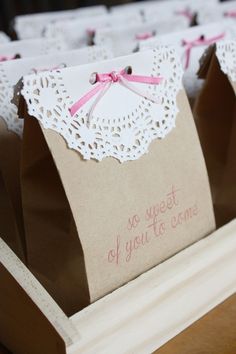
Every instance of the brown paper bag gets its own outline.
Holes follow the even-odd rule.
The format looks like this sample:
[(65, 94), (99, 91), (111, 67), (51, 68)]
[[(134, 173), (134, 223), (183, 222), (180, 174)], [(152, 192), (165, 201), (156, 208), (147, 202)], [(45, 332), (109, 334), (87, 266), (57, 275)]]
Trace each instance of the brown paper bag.
[(203, 58), (201, 68), (199, 72), (200, 77), (207, 79), (194, 108), (194, 113), (204, 154), (206, 161), (212, 192), (217, 225), (220, 226), (228, 222), (236, 216), (236, 124), (235, 98), (236, 88), (235, 63), (231, 60), (236, 56), (236, 43), (232, 41), (224, 41), (210, 48)]
[[(43, 73), (38, 76), (25, 76), (22, 94), (26, 102), (21, 113), (25, 118), (22, 161), (22, 190), (26, 237), (28, 266), (66, 312), (70, 314), (103, 296), (164, 260), (185, 247), (212, 232), (215, 226), (207, 174), (199, 142), (186, 95), (182, 87), (182, 68), (173, 48), (162, 48), (98, 63), (65, 69), (58, 73)], [(74, 102), (88, 93), (93, 87), (88, 80), (94, 78), (94, 72), (105, 73), (106, 83), (96, 97), (90, 98), (72, 117), (69, 110)], [(164, 77), (160, 84), (129, 83), (129, 80), (150, 80), (154, 77)], [(134, 74), (126, 73), (120, 69), (132, 66)], [(46, 88), (42, 86), (42, 82), (47, 82)]]
[(19, 258), (24, 259), (24, 253), (23, 244), (20, 240), (20, 236), (16, 222), (15, 215), (11, 201), (9, 198), (9, 193), (6, 188), (1, 172), (0, 173), (0, 197), (1, 195), (0, 202), (0, 230), (2, 239), (7, 242), (11, 249), (13, 249)]
[[(2, 229), (0, 223), (0, 233), (5, 240), (10, 245), (17, 245), (21, 244), (21, 251), (19, 252), (18, 248), (12, 250), (20, 256), (22, 260), (25, 242), (24, 239), (24, 229), (22, 211), (20, 184), (20, 164), (21, 138), (23, 127), (23, 120), (19, 119), (17, 112), (16, 101), (21, 85), (16, 85), (23, 75), (43, 70), (60, 68), (60, 67), (77, 65), (79, 63), (83, 63), (92, 62), (98, 59), (102, 60), (113, 55), (109, 50), (103, 47), (94, 46), (93, 48), (86, 48), (78, 50), (34, 57), (29, 57), (0, 63), (0, 73), (1, 77), (0, 84), (0, 167), (6, 190), (9, 194), (9, 198), (15, 214), (15, 220), (18, 230), (14, 237), (11, 230), (10, 234), (6, 234), (6, 229)], [(43, 48), (46, 50), (45, 46), (43, 47), (44, 40), (36, 41), (38, 44), (38, 54), (42, 54)], [(35, 46), (27, 51), (25, 47), (22, 53), (25, 55), (31, 55), (36, 50)], [(20, 48), (20, 44), (14, 44), (13, 48), (15, 51), (15, 47)], [(46, 43), (53, 44), (51, 40), (47, 40)], [(32, 41), (20, 41), (28, 44)], [(15, 242), (12, 244), (12, 238), (15, 238)], [(58, 51), (58, 47), (55, 47), (55, 51)], [(8, 50), (13, 50), (9, 46)]]
[[(13, 250), (17, 254), (20, 259), (24, 261), (25, 255), (24, 248), (24, 231), (22, 209), (19, 173), (20, 175), (20, 158), (21, 140), (18, 135), (8, 130), (6, 124), (3, 120), (0, 120), (0, 165), (2, 182), (4, 185), (4, 190), (6, 195), (1, 201), (1, 215), (0, 230), (1, 236)], [(12, 224), (7, 227), (6, 224), (7, 224), (6, 220)], [(7, 211), (9, 211), (9, 215), (7, 215)]]

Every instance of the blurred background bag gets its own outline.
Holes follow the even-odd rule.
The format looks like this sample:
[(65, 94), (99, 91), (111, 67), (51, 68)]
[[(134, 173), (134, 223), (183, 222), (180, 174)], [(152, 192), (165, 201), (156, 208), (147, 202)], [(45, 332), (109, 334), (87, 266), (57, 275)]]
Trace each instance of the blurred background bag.
[(236, 83), (235, 68), (232, 68), (232, 59), (236, 54), (236, 42), (230, 41), (224, 41), (210, 48), (203, 58), (202, 65), (198, 75), (202, 78), (205, 78), (205, 83), (196, 103), (194, 109), (194, 114), (207, 167), (212, 191), (213, 203), (216, 217), (217, 227), (221, 226), (236, 217), (236, 104)]

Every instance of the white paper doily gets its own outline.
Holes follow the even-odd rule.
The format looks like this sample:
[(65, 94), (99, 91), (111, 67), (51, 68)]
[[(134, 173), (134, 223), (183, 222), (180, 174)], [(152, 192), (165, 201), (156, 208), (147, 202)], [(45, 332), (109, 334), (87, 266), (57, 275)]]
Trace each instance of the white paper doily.
[[(155, 103), (148, 99), (141, 97), (118, 83), (113, 83), (101, 99), (93, 113), (92, 120), (88, 126), (88, 116), (93, 100), (85, 105), (71, 118), (69, 109), (76, 99), (81, 98), (81, 93), (85, 94), (92, 88), (88, 82), (91, 73), (97, 69), (97, 63), (90, 68), (86, 68), (81, 72), (82, 68), (77, 68), (48, 73), (43, 73), (37, 76), (33, 75), (24, 78), (24, 86), (22, 93), (27, 103), (29, 114), (37, 118), (44, 128), (50, 128), (63, 136), (69, 147), (80, 152), (84, 159), (95, 159), (99, 161), (106, 157), (113, 157), (122, 162), (130, 160), (135, 160), (147, 152), (150, 144), (155, 138), (163, 138), (173, 129), (178, 111), (176, 96), (182, 86), (182, 78), (183, 72), (181, 64), (173, 48), (163, 47), (117, 59), (105, 64), (105, 62), (99, 65), (106, 68), (115, 67), (121, 69), (131, 63), (133, 69), (142, 67), (142, 75), (155, 77), (160, 76), (164, 78), (163, 82), (159, 85), (146, 85), (135, 83), (136, 87), (158, 99), (160, 103)], [(72, 82), (75, 77), (77, 85)], [(139, 71), (133, 73), (139, 75)]]
[[(187, 57), (186, 46), (183, 46), (183, 40), (189, 42), (193, 41), (198, 38), (202, 35), (208, 40), (215, 37), (223, 35), (221, 40), (228, 40), (235, 37), (235, 31), (226, 20), (221, 22), (209, 24), (210, 25), (192, 27), (186, 30), (167, 34), (168, 35), (161, 35), (147, 40), (140, 43), (140, 49), (145, 50), (149, 48), (153, 48), (161, 44), (170, 45), (175, 46), (176, 50), (181, 57), (183, 67), (185, 66)], [(199, 61), (209, 44), (204, 44), (199, 46), (193, 46), (190, 51), (190, 59), (188, 67), (185, 70), (183, 81), (184, 83), (184, 87), (187, 93), (188, 97), (192, 98), (196, 98), (199, 92), (202, 87), (204, 81), (198, 78), (197, 73), (199, 69)], [(217, 43), (221, 43), (218, 40)]]
[(8, 130), (14, 132), (20, 136), (22, 135), (23, 127), (23, 121), (18, 118), (17, 109), (15, 105), (11, 103), (11, 100), (13, 96), (13, 91), (14, 89), (8, 78), (3, 66), (0, 66), (0, 73), (1, 77), (0, 82), (0, 117), (4, 120), (7, 125)]
[(44, 30), (44, 36), (48, 38), (57, 38), (59, 35), (66, 42), (71, 49), (76, 48), (80, 48), (88, 44), (90, 37), (89, 33), (92, 32), (96, 33), (97, 30), (103, 28), (108, 28), (110, 29), (119, 26), (123, 26), (129, 24), (141, 24), (142, 20), (141, 15), (128, 13), (123, 15), (113, 15), (109, 14), (98, 16), (91, 18), (78, 19), (74, 19), (70, 21), (58, 21), (47, 25)]
[(234, 82), (236, 82), (236, 42), (231, 40), (227, 40), (229, 41), (223, 41), (219, 43), (217, 43), (216, 48), (216, 55), (220, 65), (222, 71)]

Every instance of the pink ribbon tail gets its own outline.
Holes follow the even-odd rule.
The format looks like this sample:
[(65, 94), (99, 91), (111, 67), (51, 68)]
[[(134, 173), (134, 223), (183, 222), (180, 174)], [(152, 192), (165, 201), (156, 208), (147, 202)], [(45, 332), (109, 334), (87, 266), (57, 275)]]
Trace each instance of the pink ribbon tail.
[(88, 28), (86, 31), (87, 35), (92, 37), (95, 36), (96, 30), (92, 28)]
[(236, 18), (236, 12), (234, 9), (233, 11), (229, 11), (224, 13), (224, 16), (227, 17)]
[(186, 49), (186, 57), (185, 68), (184, 66), (185, 70), (189, 67), (190, 59), (191, 52), (191, 48), (190, 47)]
[(80, 99), (76, 102), (69, 108), (69, 113), (70, 111), (71, 116), (74, 116), (80, 108), (84, 105), (91, 99), (100, 91), (104, 88), (105, 88), (106, 84), (107, 83), (100, 83), (96, 86), (86, 94)]
[(154, 35), (154, 34), (150, 32), (146, 32), (144, 33), (140, 33), (135, 36), (136, 40), (146, 40), (153, 37)]
[(118, 83), (137, 94), (152, 101), (152, 102), (159, 103), (159, 100), (152, 96), (147, 93), (144, 93), (136, 87), (133, 86), (132, 83), (139, 83), (151, 85), (156, 85), (162, 82), (163, 78), (159, 77), (152, 77), (136, 75), (128, 74), (123, 70), (117, 73), (113, 72), (106, 74), (96, 74), (96, 79), (97, 85), (83, 96), (68, 109), (72, 118), (88, 101), (89, 101), (95, 96), (99, 93), (99, 94), (92, 106), (89, 112), (88, 121), (91, 122), (91, 117), (96, 106), (101, 99), (110, 87), (112, 83)]
[(16, 58), (16, 55), (12, 56), (0, 56), (0, 62), (8, 61), (13, 60)]
[(213, 44), (218, 41), (224, 38), (225, 37), (225, 33), (222, 33), (222, 34), (206, 39), (205, 38), (201, 36), (198, 38), (192, 41), (183, 40), (183, 45), (186, 46), (185, 56), (186, 58), (185, 63), (185, 67), (184, 65), (185, 70), (189, 67), (192, 48), (199, 46), (204, 46)]
[(184, 9), (186, 10), (176, 11), (175, 14), (177, 15), (181, 15), (185, 17), (191, 22), (193, 18), (193, 13), (191, 13), (189, 9)]
[(54, 67), (48, 68), (32, 68), (33, 73), (37, 74), (38, 73), (49, 71), (52, 71), (59, 70), (66, 67), (66, 65), (67, 64), (63, 63), (59, 65)]

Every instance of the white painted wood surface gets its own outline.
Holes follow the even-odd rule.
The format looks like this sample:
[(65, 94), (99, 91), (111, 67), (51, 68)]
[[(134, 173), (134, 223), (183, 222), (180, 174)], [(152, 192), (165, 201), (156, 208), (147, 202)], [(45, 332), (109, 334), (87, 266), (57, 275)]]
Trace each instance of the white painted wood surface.
[(80, 340), (66, 350), (68, 354), (91, 353), (113, 354), (132, 353), (151, 353), (186, 328), (236, 291), (236, 219), (232, 222), (206, 238), (198, 242), (126, 285), (73, 316), (71, 319), (80, 333)]
[[(0, 261), (33, 301), (64, 340), (67, 354), (95, 354), (151, 353), (190, 325), (236, 291), (236, 219), (206, 238), (196, 243), (117, 290), (69, 318), (65, 315), (35, 278), (6, 245), (0, 238)], [(24, 353), (24, 347), (19, 352)], [(19, 336), (22, 331), (19, 327)]]

